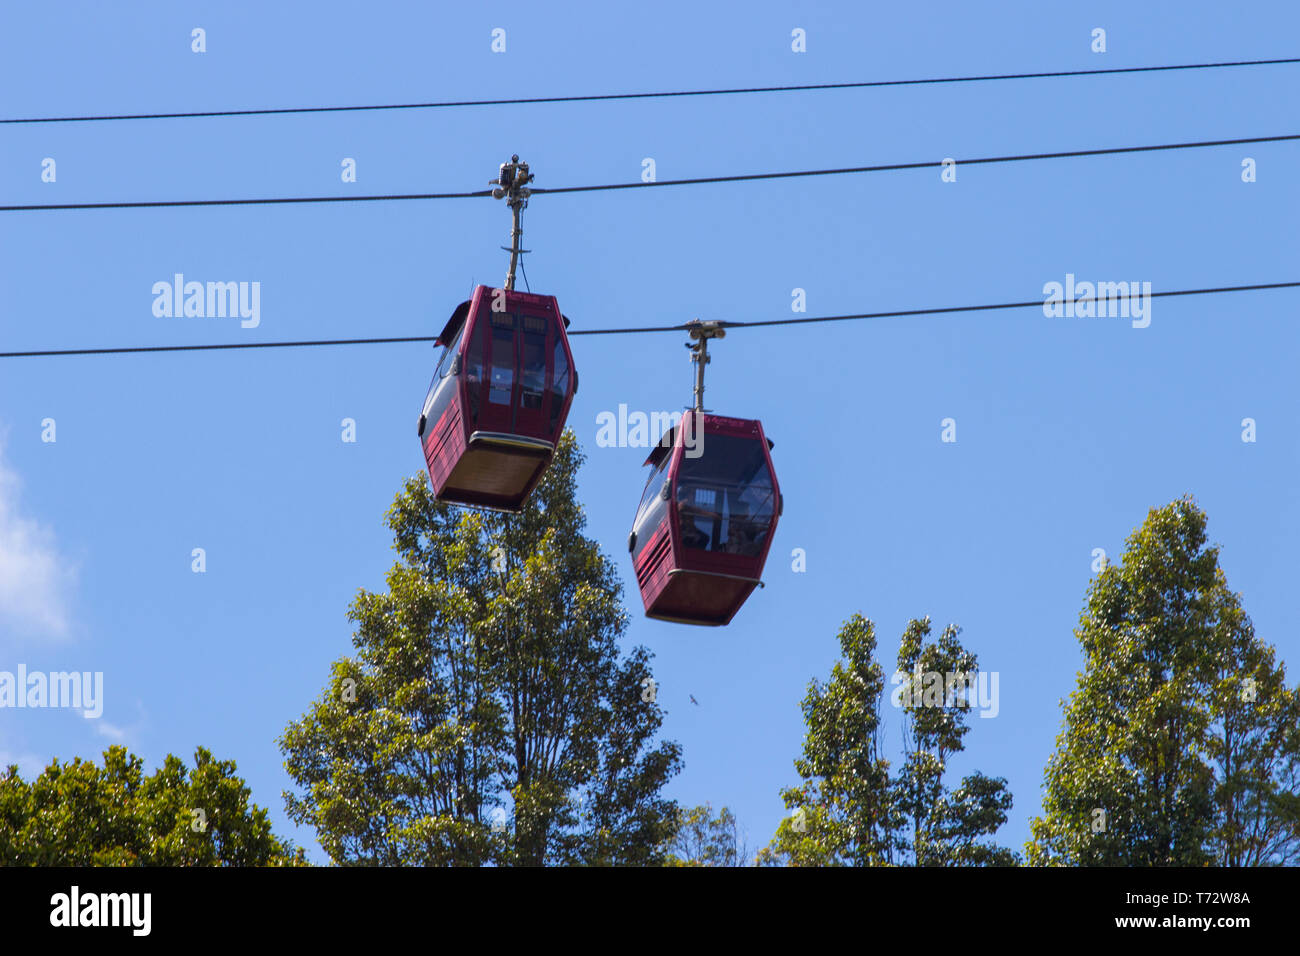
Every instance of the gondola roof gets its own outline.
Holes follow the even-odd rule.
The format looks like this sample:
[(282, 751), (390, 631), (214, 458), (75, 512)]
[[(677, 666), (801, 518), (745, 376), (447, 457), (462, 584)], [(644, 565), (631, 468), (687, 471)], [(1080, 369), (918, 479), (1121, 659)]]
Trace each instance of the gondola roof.
[[(438, 338), (436, 344), (444, 346), (450, 343), (466, 320), (473, 300), (466, 300), (458, 305), (451, 315)], [(561, 318), (567, 330), (572, 321), (561, 313)]]

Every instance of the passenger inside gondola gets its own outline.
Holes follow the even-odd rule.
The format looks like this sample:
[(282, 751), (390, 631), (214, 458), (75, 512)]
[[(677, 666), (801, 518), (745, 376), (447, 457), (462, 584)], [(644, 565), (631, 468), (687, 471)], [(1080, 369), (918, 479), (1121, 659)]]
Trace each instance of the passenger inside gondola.
[(747, 485), (739, 497), (737, 512), (741, 517), (737, 524), (735, 537), (736, 553), (756, 556), (761, 552), (771, 528), (775, 503), (773, 490), (768, 471), (764, 467), (758, 476)]
[(684, 547), (719, 553), (759, 556), (772, 522), (774, 507), (772, 486), (761, 444), (757, 441), (722, 435), (711, 435), (708, 439), (709, 454), (697, 459), (683, 458), (677, 486), (677, 504)]
[(715, 550), (715, 540), (722, 517), (716, 511), (714, 503), (718, 493), (713, 489), (702, 487), (693, 483), (678, 481), (678, 505), (683, 544), (687, 547), (702, 550)]
[(749, 555), (758, 553), (754, 546), (762, 533), (757, 522), (751, 514), (747, 505), (743, 500), (743, 495), (729, 495), (729, 512), (727, 518), (727, 530), (726, 539), (719, 549), (725, 553)]

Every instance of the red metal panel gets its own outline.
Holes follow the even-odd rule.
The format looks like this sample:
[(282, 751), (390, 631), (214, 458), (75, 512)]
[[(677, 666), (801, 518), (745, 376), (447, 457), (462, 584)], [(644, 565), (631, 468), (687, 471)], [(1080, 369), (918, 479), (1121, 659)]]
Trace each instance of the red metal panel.
[(640, 554), (636, 566), (637, 579), (642, 592), (643, 602), (647, 610), (651, 608), (668, 583), (670, 573), (673, 569), (672, 556), (672, 544), (668, 520), (665, 514), (665, 519), (654, 531), (650, 540)]
[(465, 435), (460, 406), (461, 397), (457, 395), (449, 405), (438, 422), (426, 426), (424, 452), (435, 496), (440, 495), (445, 487), (447, 479), (465, 450)]

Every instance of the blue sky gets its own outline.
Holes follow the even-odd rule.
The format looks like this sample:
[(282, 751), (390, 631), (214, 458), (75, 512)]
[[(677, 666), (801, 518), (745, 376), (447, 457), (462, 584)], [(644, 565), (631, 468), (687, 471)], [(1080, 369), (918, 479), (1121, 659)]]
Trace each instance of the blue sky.
[[(804, 730), (798, 707), (809, 679), (829, 672), (839, 623), (858, 610), (876, 621), (887, 668), (910, 616), (957, 623), (984, 668), (1000, 673), (999, 716), (978, 720), (957, 770), (1007, 776), (1016, 804), (1002, 841), (1023, 844), (1081, 653), (1073, 635), (1097, 547), (1114, 556), (1149, 509), (1191, 492), (1206, 509), (1230, 584), (1293, 673), (1300, 658), (1300, 611), (1292, 599), (1296, 536), (1296, 290), (1156, 300), (1148, 329), (1114, 318), (1048, 319), (1037, 309), (738, 331), (714, 347), (707, 404), (721, 413), (763, 419), (787, 505), (760, 590), (725, 630), (645, 621), (624, 545), (640, 493), (643, 449), (596, 446), (601, 411), (680, 409), (689, 399), (691, 369), (681, 334), (575, 338), (582, 387), (569, 418), (589, 457), (580, 481), (590, 530), (623, 572), (633, 642), (653, 649), (667, 736), (683, 743), (686, 768), (669, 790), (681, 802), (733, 806), (755, 849), (776, 829)], [(331, 662), (351, 649), (346, 609), (358, 588), (380, 589), (393, 556), (382, 517), (403, 479), (423, 467), (415, 426), (436, 353), (421, 345), (1, 360), (0, 375), (0, 669), (104, 671), (104, 715), (96, 722), (63, 710), (0, 712), (0, 756), (26, 772), (122, 741), (153, 765), (201, 745), (234, 760), (279, 830), (321, 854), (310, 831), (288, 825), (279, 793), (289, 785), (274, 738), (320, 693)], [(1292, 3), (915, 4), (761, 3), (725, 5), (494, 4), (489, 10), (379, 3), (286, 10), (259, 4), (5, 4), (0, 10), (0, 117), (377, 103), (790, 84), (1291, 57), (1300, 14)], [(792, 289), (805, 289), (809, 316), (1034, 299), (1051, 280), (1151, 281), (1153, 291), (1296, 280), (1297, 145), (1286, 143), (962, 168), (945, 184), (936, 168), (894, 173), (537, 197), (524, 215), (531, 289), (555, 294), (577, 328), (790, 317)], [(532, 164), (538, 187), (637, 180), (648, 156), (662, 179), (1294, 133), (1300, 66), (804, 93), (530, 106), (0, 127), (0, 204), (479, 190), (513, 151)], [(435, 334), (474, 282), (500, 283), (509, 218), (502, 202), (465, 201), (2, 213), (0, 235), (0, 350)], [(179, 272), (196, 281), (259, 281), (262, 321), (156, 318), (151, 287)], [(357, 160), (358, 183), (340, 182), (342, 158)], [(207, 53), (190, 52), (192, 28), (206, 29)], [(191, 573), (191, 550), (206, 549), (207, 573)], [(1093, 27), (1107, 30), (1107, 53), (1090, 50)], [(1241, 182), (1242, 158), (1257, 160), (1257, 182)], [(792, 29), (807, 31), (807, 53), (790, 51)], [(341, 441), (341, 419), (355, 419), (357, 442)], [(888, 741), (898, 745), (897, 713), (886, 708)], [(956, 443), (941, 442), (942, 419), (956, 420)], [(43, 158), (56, 159), (56, 182), (41, 182)], [(495, 27), (506, 29), (506, 53), (490, 51)], [(791, 570), (792, 549), (807, 551), (806, 573)], [(1256, 420), (1257, 442), (1240, 440), (1245, 417)], [(40, 440), (45, 419), (55, 419), (57, 442)]]

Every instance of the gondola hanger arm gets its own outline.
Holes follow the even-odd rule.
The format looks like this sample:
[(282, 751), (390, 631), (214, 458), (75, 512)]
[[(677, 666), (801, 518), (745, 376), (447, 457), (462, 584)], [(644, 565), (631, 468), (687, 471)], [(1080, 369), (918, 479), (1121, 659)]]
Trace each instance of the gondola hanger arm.
[(491, 181), (493, 198), (500, 199), (505, 198), (512, 214), (511, 247), (500, 247), (511, 253), (510, 264), (504, 287), (508, 291), (514, 291), (516, 270), (520, 255), (529, 251), (522, 249), (520, 244), (522, 236), (521, 217), (522, 210), (526, 208), (532, 192), (527, 186), (534, 178), (527, 163), (520, 161), (518, 154), (513, 154), (509, 163), (501, 163), (497, 180)]

